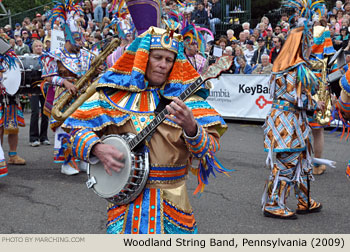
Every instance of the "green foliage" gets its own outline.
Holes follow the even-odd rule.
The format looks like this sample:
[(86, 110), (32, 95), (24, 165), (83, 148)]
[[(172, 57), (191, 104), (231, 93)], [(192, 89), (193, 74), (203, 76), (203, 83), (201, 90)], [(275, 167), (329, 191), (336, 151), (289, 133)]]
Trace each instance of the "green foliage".
[(48, 4), (52, 2), (52, 0), (3, 0), (3, 4), (7, 10), (10, 10), (12, 15), (18, 13), (26, 11), (42, 5)]

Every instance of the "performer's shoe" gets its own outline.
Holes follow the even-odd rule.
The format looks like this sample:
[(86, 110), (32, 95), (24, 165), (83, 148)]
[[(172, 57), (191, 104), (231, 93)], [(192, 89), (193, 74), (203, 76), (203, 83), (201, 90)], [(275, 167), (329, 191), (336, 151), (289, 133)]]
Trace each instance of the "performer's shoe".
[(62, 173), (66, 175), (74, 175), (79, 173), (79, 171), (75, 169), (68, 164), (62, 164), (61, 169), (61, 173)]
[(9, 161), (8, 159), (7, 164), (18, 165), (25, 165), (26, 163), (26, 161), (24, 159), (17, 155), (13, 155), (15, 156), (9, 156)]
[(298, 202), (296, 212), (298, 214), (304, 214), (320, 212), (322, 208), (322, 204), (315, 201), (311, 199), (311, 205), (309, 209), (308, 206), (307, 202), (302, 201), (304, 200), (299, 199)]
[(313, 174), (316, 175), (320, 175), (324, 173), (326, 169), (326, 165), (317, 165), (319, 166), (314, 165), (313, 170)]
[(272, 206), (266, 205), (264, 210), (263, 211), (264, 216), (267, 217), (283, 219), (297, 219), (297, 215), (292, 211), (287, 208), (282, 208), (277, 205), (276, 206)]

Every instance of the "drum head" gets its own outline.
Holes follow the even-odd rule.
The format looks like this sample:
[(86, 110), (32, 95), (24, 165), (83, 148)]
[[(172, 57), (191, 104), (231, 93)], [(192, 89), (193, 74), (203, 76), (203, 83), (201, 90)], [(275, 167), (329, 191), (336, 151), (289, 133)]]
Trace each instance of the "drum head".
[(131, 169), (131, 153), (126, 141), (119, 136), (113, 135), (114, 136), (109, 136), (103, 140), (103, 143), (108, 144), (113, 146), (124, 154), (125, 163), (124, 164), (124, 168), (119, 172), (112, 171), (112, 176), (108, 175), (104, 169), (103, 165), (100, 161), (97, 165), (90, 165), (89, 174), (90, 177), (95, 177), (96, 181), (96, 184), (94, 184), (93, 189), (98, 195), (104, 198), (110, 198), (114, 196), (120, 192), (124, 187), (127, 183), (130, 175)]
[(7, 69), (7, 71), (3, 73), (3, 84), (5, 88), (7, 93), (10, 95), (15, 95), (17, 92), (20, 86), (21, 82), (21, 70), (19, 66), (20, 64), (19, 60), (16, 59), (16, 66), (11, 68), (12, 69)]

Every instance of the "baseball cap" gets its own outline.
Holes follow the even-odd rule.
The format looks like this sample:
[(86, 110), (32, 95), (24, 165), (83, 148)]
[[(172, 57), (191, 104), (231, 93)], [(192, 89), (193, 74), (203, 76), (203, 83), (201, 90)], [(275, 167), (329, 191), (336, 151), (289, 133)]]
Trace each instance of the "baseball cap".
[(36, 16), (37, 17), (41, 17), (41, 14), (37, 13)]
[(263, 41), (264, 41), (263, 37), (259, 37), (257, 40), (258, 42)]
[(284, 28), (283, 30), (282, 28), (282, 32), (286, 32), (287, 34), (288, 30)]
[(16, 23), (15, 26), (17, 27), (18, 26), (22, 26), (18, 23)]
[(245, 43), (247, 44), (252, 45), (254, 45), (253, 41), (249, 40)]

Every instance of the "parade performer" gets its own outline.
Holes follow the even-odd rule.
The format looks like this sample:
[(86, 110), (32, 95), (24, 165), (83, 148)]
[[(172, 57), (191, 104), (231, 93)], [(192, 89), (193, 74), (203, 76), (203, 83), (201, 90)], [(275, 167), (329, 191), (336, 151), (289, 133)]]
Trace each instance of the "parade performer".
[[(326, 83), (322, 83), (327, 80), (327, 75), (330, 71), (329, 72), (328, 62), (331, 57), (335, 54), (335, 50), (332, 42), (329, 29), (325, 20), (321, 20), (322, 25), (318, 25), (313, 27), (313, 39), (312, 52), (310, 57), (311, 63), (314, 62), (312, 69), (316, 76), (321, 79), (321, 84), (320, 89), (326, 89), (328, 90), (322, 90), (322, 94), (316, 94), (318, 100), (321, 99), (329, 99), (330, 103), (330, 98), (329, 91), (326, 87)], [(330, 117), (328, 118), (329, 122), (322, 125), (317, 120), (317, 113), (314, 113), (314, 116), (309, 118), (309, 124), (311, 128), (313, 137), (313, 143), (314, 157), (318, 158), (322, 158), (323, 151), (324, 147), (324, 129), (330, 125)], [(313, 175), (320, 175), (324, 173), (326, 169), (326, 165), (320, 164), (313, 163)], [(324, 97), (326, 95), (329, 97)]]
[[(173, 23), (165, 29), (154, 27), (160, 25), (160, 1), (154, 0), (141, 1), (129, 0), (128, 7), (139, 35), (115, 64), (100, 78), (96, 93), (68, 118), (61, 127), (71, 131), (72, 154), (79, 159), (94, 163), (99, 160), (103, 165), (107, 173), (118, 172), (123, 168), (121, 152), (109, 144), (101, 144), (100, 137), (110, 134), (138, 133), (155, 119), (157, 105), (163, 100), (174, 99), (166, 108), (170, 114), (156, 129), (151, 138), (147, 139), (146, 150), (149, 154), (150, 170), (146, 185), (136, 199), (127, 204), (117, 205), (109, 202), (107, 233), (178, 233), (182, 234), (197, 233), (197, 226), (189, 200), (185, 183), (189, 170), (197, 175), (199, 184), (195, 192), (201, 192), (208, 183), (208, 175), (216, 170), (221, 173), (226, 171), (215, 158), (215, 153), (220, 148), (219, 139), (228, 127), (222, 118), (205, 100), (207, 92), (200, 90), (183, 102), (177, 98), (199, 75), (184, 56), (182, 36), (173, 32), (176, 27)], [(193, 159), (199, 159), (199, 167), (190, 167)], [(144, 19), (143, 13), (154, 14)]]
[[(4, 54), (0, 56), (0, 85), (1, 89), (0, 98), (0, 142), (3, 143), (3, 137), (4, 133), (8, 134), (9, 152), (9, 158), (7, 164), (20, 165), (25, 165), (26, 161), (17, 154), (18, 138), (19, 126), (24, 128), (25, 123), (21, 106), (18, 97), (8, 95), (5, 90), (4, 86), (2, 85), (3, 81), (3, 72), (13, 68), (17, 67), (15, 60), (17, 56), (11, 48)], [(3, 176), (7, 174), (6, 164), (2, 149), (1, 147), (0, 154), (0, 176)]]
[[(60, 26), (63, 30), (65, 35), (66, 41), (63, 48), (59, 48), (43, 54), (40, 58), (42, 65), (42, 76), (51, 86), (55, 88), (53, 105), (66, 91), (74, 94), (78, 91), (74, 85), (75, 81), (85, 74), (90, 67), (94, 57), (89, 51), (82, 47), (83, 43), (83, 38), (81, 30), (81, 16), (82, 10), (80, 5), (71, 0), (66, 0), (65, 4), (61, 3), (56, 4), (52, 11), (51, 20), (53, 26), (55, 22), (59, 22)], [(50, 128), (55, 132), (54, 155), (54, 163), (62, 163), (61, 172), (67, 175), (73, 175), (79, 173), (79, 169), (85, 171), (86, 163), (80, 161), (79, 168), (75, 167), (73, 160), (69, 163), (65, 162), (64, 153), (60, 152), (61, 148), (61, 141), (60, 137), (64, 132), (59, 125), (63, 124), (51, 117), (50, 124)], [(53, 92), (49, 92), (46, 96), (52, 96)]]
[(213, 40), (214, 37), (210, 30), (205, 28), (197, 27), (193, 24), (187, 23), (185, 19), (181, 33), (183, 36), (185, 51), (185, 55), (187, 59), (199, 74), (203, 74), (208, 66), (209, 61), (205, 57), (206, 42), (201, 32), (205, 32), (209, 33)]
[(301, 214), (317, 212), (322, 208), (321, 204), (310, 198), (310, 182), (313, 178), (311, 172), (312, 167), (311, 146), (309, 137), (310, 129), (307, 119), (306, 110), (312, 111), (322, 106), (314, 101), (311, 96), (315, 91), (318, 85), (318, 79), (309, 68), (307, 58), (311, 52), (309, 43), (313, 12), (322, 12), (323, 5), (322, 1), (287, 1), (287, 6), (296, 8), (299, 13), (299, 26), (291, 31), (280, 53), (274, 62), (271, 79), (271, 96), (273, 100), (272, 108), (268, 114), (264, 126), (264, 150), (268, 153), (266, 164), (272, 170), (265, 187), (262, 199), (262, 209), (265, 216), (286, 219), (293, 219), (297, 218), (296, 214), (286, 206), (286, 200), (293, 185), (298, 203), (296, 213)]
[[(108, 27), (115, 27), (115, 31), (118, 35), (119, 39), (121, 39), (121, 43), (118, 47), (112, 54), (108, 56), (107, 60), (107, 64), (108, 68), (114, 65), (114, 64), (121, 56), (131, 43), (133, 41), (135, 34), (135, 27), (132, 20), (131, 16), (127, 8), (126, 3), (125, 1), (121, 1), (118, 6), (117, 10), (114, 14), (111, 24), (108, 25)], [(119, 5), (124, 4), (123, 7)]]

